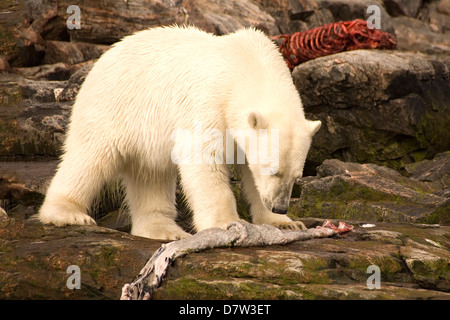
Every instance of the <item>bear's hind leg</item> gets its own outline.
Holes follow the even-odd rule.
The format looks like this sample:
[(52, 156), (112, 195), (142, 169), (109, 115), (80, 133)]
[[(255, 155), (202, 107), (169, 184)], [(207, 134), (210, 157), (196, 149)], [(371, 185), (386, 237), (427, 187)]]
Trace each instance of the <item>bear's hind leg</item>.
[(188, 237), (190, 235), (175, 223), (175, 219), (177, 215), (176, 206), (176, 170), (173, 171), (157, 178), (147, 175), (143, 178), (143, 174), (125, 175), (124, 180), (126, 191), (126, 197), (130, 212), (132, 227), (131, 234), (153, 239), (166, 240), (176, 240)]

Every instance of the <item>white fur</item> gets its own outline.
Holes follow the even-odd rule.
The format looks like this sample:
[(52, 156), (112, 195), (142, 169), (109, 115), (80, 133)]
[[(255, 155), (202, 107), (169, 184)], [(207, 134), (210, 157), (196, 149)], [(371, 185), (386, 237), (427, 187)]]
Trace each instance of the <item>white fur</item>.
[(229, 171), (226, 164), (175, 164), (171, 159), (171, 151), (174, 146), (172, 135), (176, 129), (193, 130), (195, 123), (200, 122), (204, 128), (213, 128), (225, 133), (225, 129), (279, 129), (280, 142), (279, 149), (280, 160), (277, 175), (262, 175), (259, 164), (241, 165), (245, 192), (249, 200), (254, 223), (267, 223), (279, 226), (298, 228), (303, 226), (285, 216), (270, 212), (273, 206), (286, 208), (294, 180), (301, 175), (312, 136), (321, 123), (305, 120), (300, 99), (284, 61), (277, 48), (263, 33), (252, 29), (245, 29), (229, 35), (218, 37), (193, 28), (167, 27), (145, 30), (124, 38), (100, 58), (87, 77), (74, 104), (61, 163), (48, 191), (39, 215), (41, 221), (59, 226), (69, 224), (96, 224), (87, 213), (93, 199), (107, 181), (119, 177), (123, 179), (132, 222), (132, 234), (157, 239), (179, 239), (189, 235), (173, 222), (176, 215), (175, 200), (175, 188), (178, 170), (186, 198), (194, 214), (193, 219), (196, 230), (214, 227), (224, 227), (229, 223), (238, 219), (235, 200), (229, 185)]

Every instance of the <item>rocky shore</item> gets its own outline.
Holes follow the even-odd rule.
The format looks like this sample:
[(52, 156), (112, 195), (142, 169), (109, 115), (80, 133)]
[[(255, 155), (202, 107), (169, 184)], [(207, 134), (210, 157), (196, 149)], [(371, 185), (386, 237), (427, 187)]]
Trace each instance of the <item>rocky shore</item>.
[[(311, 227), (321, 224), (324, 219), (343, 220), (356, 226), (353, 232), (331, 238), (297, 242), (284, 246), (215, 249), (190, 254), (174, 262), (153, 299), (450, 299), (450, 294), (450, 62), (450, 1), (353, 0), (255, 1), (196, 0), (178, 1), (84, 1), (81, 7), (81, 29), (67, 29), (69, 1), (0, 0), (0, 299), (119, 299), (122, 285), (133, 280), (161, 242), (132, 236), (127, 233), (129, 227), (120, 189), (110, 187), (97, 202), (94, 212), (98, 226), (56, 228), (42, 225), (33, 218), (42, 202), (48, 184), (56, 169), (72, 105), (81, 84), (97, 58), (115, 42), (135, 31), (154, 26), (189, 23), (219, 35), (247, 26), (255, 26), (271, 36), (305, 30), (341, 20), (367, 19), (367, 5), (380, 6), (382, 30), (396, 34), (398, 50), (359, 50), (321, 57), (301, 64), (293, 70), (292, 76), (302, 98), (307, 118), (322, 121), (322, 127), (315, 137), (305, 168), (304, 177), (298, 180), (293, 192), (288, 214)], [(69, 290), (67, 267), (75, 264), (81, 268), (81, 290)], [(369, 290), (367, 267), (377, 265), (381, 273), (381, 288)], [(241, 218), (249, 218), (237, 176), (233, 183)], [(190, 216), (182, 203), (182, 189), (179, 193), (180, 225)]]

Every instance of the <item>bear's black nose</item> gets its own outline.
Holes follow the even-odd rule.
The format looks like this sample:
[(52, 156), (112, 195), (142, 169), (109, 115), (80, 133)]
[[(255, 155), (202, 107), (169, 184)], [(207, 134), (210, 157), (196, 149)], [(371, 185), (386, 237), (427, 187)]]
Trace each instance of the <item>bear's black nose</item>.
[(283, 209), (274, 207), (273, 209), (272, 207), (272, 212), (274, 213), (281, 214), (285, 214), (287, 213), (287, 209)]

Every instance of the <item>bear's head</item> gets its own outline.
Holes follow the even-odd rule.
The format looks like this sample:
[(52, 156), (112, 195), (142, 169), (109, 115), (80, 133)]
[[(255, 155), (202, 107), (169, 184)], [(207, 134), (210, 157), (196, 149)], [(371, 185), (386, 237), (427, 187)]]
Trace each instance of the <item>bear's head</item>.
[(246, 147), (248, 164), (263, 203), (267, 209), (275, 213), (286, 214), (291, 194), (295, 180), (302, 177), (305, 160), (310, 147), (313, 135), (318, 131), (321, 125), (321, 121), (311, 121), (304, 118), (303, 113), (296, 117), (287, 117), (287, 115), (279, 112), (274, 112), (268, 115), (264, 115), (257, 111), (253, 111), (248, 114), (248, 124), (258, 138), (257, 143), (258, 147), (252, 150)]
[[(233, 129), (233, 134), (238, 148), (245, 151), (245, 159), (252, 174), (254, 181), (262, 202), (267, 209), (276, 213), (286, 213), (295, 180), (302, 176), (304, 164), (310, 147), (313, 135), (318, 131), (321, 125), (321, 121), (310, 121), (306, 120), (300, 95), (293, 81), (292, 75), (275, 43), (260, 32), (250, 28), (236, 33), (230, 40), (234, 43), (229, 45), (223, 50), (230, 50), (229, 56), (237, 58), (226, 61), (235, 61), (232, 68), (228, 66), (233, 73), (223, 72), (222, 76), (231, 75), (227, 81), (231, 86), (225, 95), (224, 112), (227, 127)], [(247, 138), (242, 137), (243, 133), (248, 133)]]

